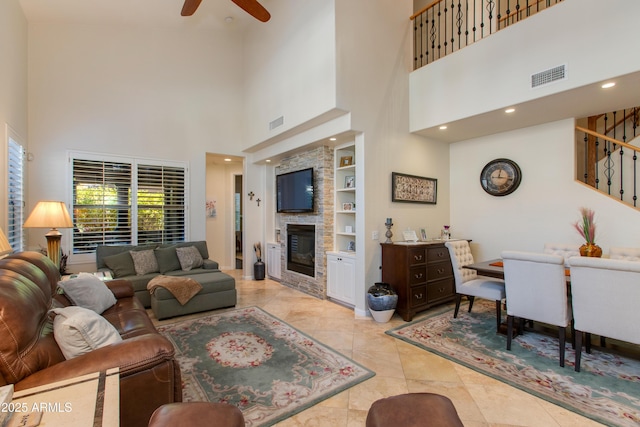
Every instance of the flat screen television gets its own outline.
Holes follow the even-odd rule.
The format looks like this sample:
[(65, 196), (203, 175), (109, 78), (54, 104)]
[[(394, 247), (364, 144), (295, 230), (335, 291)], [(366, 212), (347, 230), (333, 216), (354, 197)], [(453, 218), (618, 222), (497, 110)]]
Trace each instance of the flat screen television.
[(313, 167), (301, 170), (287, 173), (276, 176), (276, 201), (278, 213), (297, 213), (314, 212), (314, 192)]

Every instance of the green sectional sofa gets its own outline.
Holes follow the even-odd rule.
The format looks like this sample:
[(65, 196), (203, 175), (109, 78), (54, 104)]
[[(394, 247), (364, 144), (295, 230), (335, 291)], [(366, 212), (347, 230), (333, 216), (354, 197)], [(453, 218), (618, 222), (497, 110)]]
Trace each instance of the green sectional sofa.
[[(131, 281), (136, 296), (146, 308), (151, 307), (158, 319), (220, 308), (235, 306), (237, 302), (237, 296), (234, 278), (219, 270), (219, 265), (216, 261), (210, 260), (206, 241), (191, 241), (172, 244), (132, 245), (99, 245), (96, 249), (96, 265), (98, 271), (110, 272), (114, 278)], [(148, 282), (158, 275), (190, 277), (202, 285), (202, 290), (184, 305), (180, 304), (167, 289), (157, 288), (152, 297), (147, 289)], [(186, 265), (183, 254), (195, 247), (199, 255), (196, 266)], [(141, 260), (152, 261), (145, 265)]]

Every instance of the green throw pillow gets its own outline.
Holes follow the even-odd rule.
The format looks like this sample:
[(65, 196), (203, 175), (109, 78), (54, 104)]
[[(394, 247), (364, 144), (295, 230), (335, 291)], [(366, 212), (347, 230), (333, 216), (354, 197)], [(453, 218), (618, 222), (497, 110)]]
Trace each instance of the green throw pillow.
[(117, 278), (136, 275), (136, 273), (134, 265), (133, 260), (129, 252), (124, 252), (109, 256), (102, 258), (106, 266), (114, 272), (114, 278)]
[(160, 273), (164, 274), (171, 271), (181, 270), (181, 266), (177, 255), (175, 246), (168, 247), (158, 248), (154, 250)]

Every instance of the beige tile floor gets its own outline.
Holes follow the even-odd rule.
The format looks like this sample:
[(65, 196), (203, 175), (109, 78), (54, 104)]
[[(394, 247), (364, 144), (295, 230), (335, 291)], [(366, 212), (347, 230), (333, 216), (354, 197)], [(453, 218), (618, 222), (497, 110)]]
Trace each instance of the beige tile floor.
[[(406, 323), (396, 314), (389, 323), (378, 323), (369, 318), (355, 317), (353, 311), (333, 302), (320, 300), (284, 286), (273, 280), (254, 281), (242, 279), (240, 270), (226, 271), (237, 279), (238, 307), (258, 306), (377, 373), (374, 377), (320, 403), (278, 424), (278, 427), (310, 426), (317, 427), (364, 427), (368, 409), (376, 399), (409, 392), (433, 392), (445, 395), (452, 400), (465, 427), (496, 426), (542, 426), (546, 427), (565, 426), (587, 427), (602, 425), (586, 418), (540, 399), (462, 366), (384, 334), (387, 329)], [(173, 318), (156, 323), (162, 324), (174, 322), (183, 318)]]

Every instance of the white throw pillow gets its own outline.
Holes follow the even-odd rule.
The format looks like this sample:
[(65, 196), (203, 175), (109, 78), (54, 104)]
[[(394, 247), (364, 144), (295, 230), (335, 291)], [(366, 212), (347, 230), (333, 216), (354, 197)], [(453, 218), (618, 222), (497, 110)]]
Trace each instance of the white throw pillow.
[(189, 246), (187, 247), (180, 247), (176, 248), (177, 257), (178, 257), (182, 270), (188, 271), (194, 268), (200, 268), (203, 264), (203, 259), (198, 249), (194, 246)]
[(130, 251), (130, 254), (133, 260), (135, 270), (137, 275), (143, 275), (155, 272), (159, 272), (159, 267), (155, 255), (154, 250), (143, 250), (139, 251)]
[(121, 337), (113, 325), (112, 325), (104, 318), (95, 312), (91, 310), (75, 306), (51, 309), (56, 315), (53, 321), (54, 327), (54, 337), (66, 359), (71, 359), (99, 348), (122, 341)]
[(69, 280), (59, 282), (58, 284), (63, 290), (65, 294), (74, 305), (90, 309), (100, 314), (116, 303), (116, 299), (114, 295), (111, 291), (100, 279), (89, 273), (79, 273), (77, 277)]

